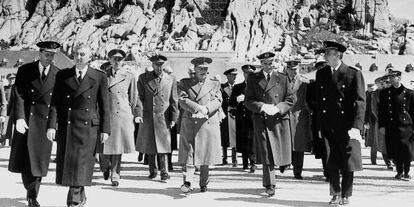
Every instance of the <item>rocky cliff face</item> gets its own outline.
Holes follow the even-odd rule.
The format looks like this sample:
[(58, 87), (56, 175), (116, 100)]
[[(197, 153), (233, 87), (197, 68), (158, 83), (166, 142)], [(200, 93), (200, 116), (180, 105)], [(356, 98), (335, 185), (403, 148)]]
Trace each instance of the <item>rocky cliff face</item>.
[[(405, 39), (393, 43), (393, 33), (388, 6), (388, 0), (259, 0), (255, 1), (237, 0), (0, 0), (0, 38), (16, 49), (32, 47), (37, 41), (45, 39), (55, 39), (63, 43), (63, 48), (69, 55), (73, 46), (80, 43), (89, 44), (93, 50), (96, 58), (104, 58), (110, 49), (121, 48), (129, 52), (131, 58), (139, 60), (155, 50), (197, 50), (220, 51), (235, 51), (237, 60), (252, 60), (259, 53), (270, 50), (280, 50), (285, 54), (293, 53), (304, 54), (318, 45), (322, 39), (335, 39), (348, 42), (352, 52), (359, 53), (374, 49), (383, 53), (392, 53), (391, 44), (401, 45), (405, 44)], [(406, 53), (410, 53), (414, 50), (409, 46)]]

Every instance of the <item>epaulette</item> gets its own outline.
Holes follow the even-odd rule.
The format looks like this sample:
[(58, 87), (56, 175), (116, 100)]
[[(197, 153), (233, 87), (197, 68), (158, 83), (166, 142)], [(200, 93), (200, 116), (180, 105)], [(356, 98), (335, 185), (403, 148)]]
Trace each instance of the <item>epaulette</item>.
[(357, 71), (361, 71), (361, 69), (353, 66), (347, 66), (350, 68)]

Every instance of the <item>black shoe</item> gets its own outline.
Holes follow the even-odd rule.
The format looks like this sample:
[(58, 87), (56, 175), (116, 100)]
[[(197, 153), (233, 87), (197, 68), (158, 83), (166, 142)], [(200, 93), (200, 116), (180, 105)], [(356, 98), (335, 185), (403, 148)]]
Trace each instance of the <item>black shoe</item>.
[(289, 166), (290, 165), (287, 165), (283, 166), (279, 166), (279, 171), (282, 173), (286, 172), (285, 171)]
[(117, 181), (112, 181), (111, 185), (115, 187), (119, 186), (119, 182)]
[(172, 165), (168, 167), (168, 171), (170, 172), (174, 171), (173, 166)]
[(149, 173), (151, 174), (147, 177), (150, 179), (153, 179), (157, 177), (157, 173)]
[(169, 177), (168, 173), (161, 173), (161, 180), (166, 180), (170, 179), (170, 175)]
[(244, 165), (243, 166), (243, 170), (245, 170), (249, 169), (249, 167)]
[(338, 195), (334, 195), (331, 200), (330, 199), (329, 205), (336, 205), (340, 204), (341, 200), (341, 197)]
[(397, 173), (397, 176), (396, 174), (395, 179), (402, 179), (403, 175), (402, 173)]
[(28, 198), (27, 201), (28, 199), (28, 206), (31, 207), (40, 207), (40, 205), (37, 200), (32, 198)]
[(227, 165), (228, 164), (227, 159), (223, 159), (222, 162), (223, 165)]
[(139, 153), (138, 158), (137, 157), (138, 162), (142, 162), (143, 158), (143, 154), (141, 153)]
[(110, 172), (108, 171), (104, 171), (103, 174), (104, 180), (108, 180), (109, 178)]
[(294, 178), (299, 180), (303, 180), (303, 178), (300, 174), (296, 174), (295, 173)]
[(200, 192), (207, 192), (207, 188), (208, 190), (207, 186), (201, 186), (200, 188)]
[(391, 165), (387, 165), (387, 169), (389, 170), (393, 170), (393, 166)]
[(250, 173), (254, 173), (257, 168), (257, 166), (256, 165), (252, 165), (250, 168)]
[(191, 183), (189, 182), (184, 182), (184, 183), (180, 188), (180, 190), (184, 193), (190, 193), (194, 190), (191, 186)]
[(237, 161), (233, 161), (232, 163), (232, 167), (237, 167)]
[(339, 204), (342, 205), (348, 205), (349, 203), (349, 198), (345, 196), (346, 197), (342, 197)]
[(411, 180), (411, 176), (408, 174), (404, 174), (402, 178), (402, 179), (407, 181)]
[(273, 185), (269, 185), (267, 186), (266, 187), (266, 192), (265, 190), (266, 194), (268, 194), (270, 196), (274, 196), (275, 194), (275, 186)]

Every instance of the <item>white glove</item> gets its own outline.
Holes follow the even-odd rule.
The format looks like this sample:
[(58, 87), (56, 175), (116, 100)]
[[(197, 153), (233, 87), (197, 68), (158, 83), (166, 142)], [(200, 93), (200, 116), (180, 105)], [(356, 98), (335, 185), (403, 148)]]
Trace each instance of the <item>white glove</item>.
[(173, 128), (176, 123), (173, 121), (172, 120), (169, 126), (171, 128)]
[(135, 121), (134, 119), (135, 123), (143, 123), (143, 121), (142, 117), (135, 117)]
[(199, 119), (203, 118), (207, 118), (208, 120), (208, 116), (198, 112), (194, 114), (193, 113), (192, 118), (199, 118)]
[(298, 80), (302, 83), (310, 83), (310, 79), (307, 77), (301, 74), (298, 75)]
[(363, 142), (361, 134), (359, 129), (353, 128), (349, 130), (348, 133), (349, 137), (352, 139), (359, 140), (357, 141)]
[(52, 128), (48, 128), (50, 129), (47, 129), (47, 139), (52, 142), (56, 139), (55, 138), (56, 130)]
[(0, 123), (4, 123), (6, 119), (4, 116), (0, 116)]
[(16, 122), (16, 129), (19, 133), (24, 134), (25, 134), (26, 130), (27, 128), (28, 130), (28, 125), (26, 123), (24, 119), (18, 119)]
[(205, 106), (201, 106), (200, 108), (200, 112), (199, 110), (198, 112), (206, 116), (208, 115), (208, 108)]
[(369, 123), (365, 124), (364, 125), (365, 130), (366, 129), (370, 129), (370, 127)]
[(100, 134), (101, 138), (101, 143), (104, 143), (109, 137), (108, 133), (102, 133)]
[(239, 103), (244, 101), (245, 97), (246, 96), (242, 94), (238, 96), (237, 95), (236, 101)]
[(279, 108), (274, 105), (266, 104), (264, 104), (261, 109), (261, 111), (262, 111), (268, 115), (271, 115), (272, 116), (280, 112)]

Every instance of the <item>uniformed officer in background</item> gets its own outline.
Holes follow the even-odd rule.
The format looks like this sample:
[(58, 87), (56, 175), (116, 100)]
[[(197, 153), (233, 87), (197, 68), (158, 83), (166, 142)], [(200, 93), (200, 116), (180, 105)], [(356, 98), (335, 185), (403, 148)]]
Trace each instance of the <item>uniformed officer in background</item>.
[[(316, 84), (318, 124), (322, 137), (326, 139), (328, 143), (328, 155), (327, 166), (330, 178), (330, 193), (333, 197), (329, 203), (332, 205), (345, 205), (349, 203), (349, 197), (352, 196), (354, 171), (362, 170), (361, 150), (360, 141), (362, 141), (361, 133), (363, 129), (365, 108), (365, 85), (362, 73), (359, 69), (347, 65), (342, 62), (343, 53), (346, 51), (346, 47), (339, 43), (331, 41), (324, 41), (325, 46), (324, 51), (325, 59), (330, 67), (325, 67), (317, 71), (316, 76)], [(340, 174), (342, 174), (342, 181), (340, 181)]]

